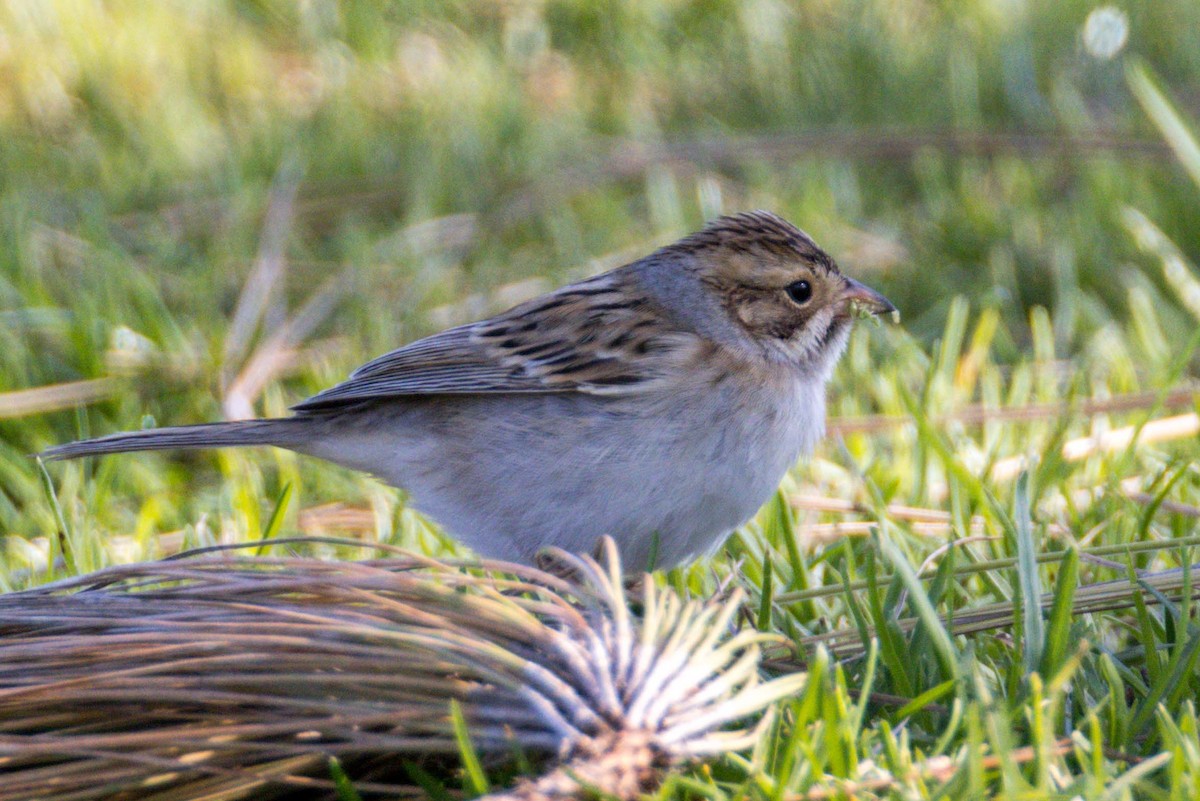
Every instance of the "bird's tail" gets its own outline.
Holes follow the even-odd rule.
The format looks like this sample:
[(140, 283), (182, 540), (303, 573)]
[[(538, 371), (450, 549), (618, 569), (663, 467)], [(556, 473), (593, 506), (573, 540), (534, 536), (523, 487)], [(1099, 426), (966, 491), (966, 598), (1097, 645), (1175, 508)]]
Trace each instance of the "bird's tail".
[(296, 418), (279, 418), (202, 424), (118, 433), (98, 438), (69, 443), (49, 448), (38, 455), (47, 460), (71, 459), (86, 456), (138, 451), (178, 449), (202, 449), (235, 446), (260, 445), (274, 445), (290, 447), (298, 430), (305, 422)]

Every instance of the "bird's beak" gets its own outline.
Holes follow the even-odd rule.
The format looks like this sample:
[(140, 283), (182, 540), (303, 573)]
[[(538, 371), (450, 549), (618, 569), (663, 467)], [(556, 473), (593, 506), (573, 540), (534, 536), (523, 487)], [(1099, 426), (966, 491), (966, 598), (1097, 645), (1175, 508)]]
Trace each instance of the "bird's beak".
[(869, 316), (876, 316), (886, 314), (892, 314), (894, 319), (898, 317), (897, 309), (887, 298), (877, 291), (851, 278), (844, 278), (844, 288), (839, 297), (843, 301), (844, 315), (848, 317)]

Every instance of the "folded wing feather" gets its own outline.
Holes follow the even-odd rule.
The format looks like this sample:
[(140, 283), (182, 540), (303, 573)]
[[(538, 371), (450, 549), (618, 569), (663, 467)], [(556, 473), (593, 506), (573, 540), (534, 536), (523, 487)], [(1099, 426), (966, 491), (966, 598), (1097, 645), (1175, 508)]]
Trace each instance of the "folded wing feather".
[(700, 343), (696, 336), (680, 331), (663, 331), (661, 310), (652, 309), (649, 299), (632, 291), (615, 274), (607, 274), (528, 302), (494, 318), (444, 331), (390, 352), (360, 367), (345, 381), (294, 406), (297, 411), (316, 411), (372, 400), (415, 395), (447, 394), (584, 392), (596, 394), (627, 394), (649, 388)]

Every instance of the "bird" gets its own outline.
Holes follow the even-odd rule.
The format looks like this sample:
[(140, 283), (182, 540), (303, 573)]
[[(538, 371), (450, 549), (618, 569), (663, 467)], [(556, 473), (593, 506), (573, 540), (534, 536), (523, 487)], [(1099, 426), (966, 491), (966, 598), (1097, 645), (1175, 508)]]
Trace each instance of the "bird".
[(718, 217), (698, 231), (626, 265), (560, 288), (490, 318), (445, 330), (386, 353), (353, 371), (348, 379), (295, 405), (289, 417), (220, 422), (126, 432), (51, 447), (40, 455), (49, 460), (134, 451), (271, 445), (369, 473), (407, 492), (411, 504), (481, 556), (530, 564), (545, 547), (581, 554), (611, 535), (631, 570), (667, 569), (709, 555), (772, 496), (787, 471), (824, 435), (826, 388), (856, 318), (897, 312), (883, 294), (843, 274), (835, 261), (799, 228), (772, 212), (759, 210)]

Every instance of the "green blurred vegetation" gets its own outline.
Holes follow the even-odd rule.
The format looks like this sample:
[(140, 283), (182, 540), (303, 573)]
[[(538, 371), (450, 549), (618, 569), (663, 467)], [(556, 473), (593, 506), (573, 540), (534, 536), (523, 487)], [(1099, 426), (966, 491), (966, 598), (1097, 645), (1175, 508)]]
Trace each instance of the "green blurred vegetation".
[[(1187, 109), (1200, 76), (1200, 7), (1190, 1), (1128, 5), (1129, 40), (1116, 59), (1088, 55), (1081, 30), (1095, 3), (1010, 1), (688, 2), (50, 2), (13, 0), (0, 7), (0, 285), (0, 390), (12, 390), (122, 372), (137, 376), (80, 422), (70, 412), (0, 425), (10, 455), (27, 453), (86, 431), (208, 419), (239, 364), (225, 362), (229, 320), (261, 246), (272, 182), (299, 189), (278, 232), (287, 266), (265, 318), (267, 329), (335, 274), (349, 295), (319, 333), (337, 339), (318, 349), (266, 401), (275, 410), (339, 378), (354, 364), (451, 321), (494, 310), (512, 298), (637, 256), (724, 211), (771, 207), (808, 229), (854, 274), (879, 285), (902, 307), (906, 330), (928, 343), (941, 335), (951, 299), (961, 295), (1004, 316), (999, 358), (1010, 363), (1030, 348), (1029, 309), (1044, 306), (1055, 320), (1055, 356), (1070, 356), (1139, 304), (1152, 306), (1166, 341), (1179, 341), (1195, 320), (1180, 310), (1153, 259), (1139, 250), (1123, 224), (1122, 206), (1137, 207), (1188, 255), (1200, 252), (1200, 203), (1125, 84), (1128, 57), (1143, 58)], [(0, 524), (26, 536), (47, 524), (28, 466), (17, 460), (0, 484)]]
[[(1068, 440), (1153, 421), (1196, 405), (1165, 394), (1191, 380), (1200, 303), (1200, 154), (1192, 131), (1200, 110), (1200, 4), (1190, 0), (1121, 3), (1129, 39), (1111, 55), (1088, 25), (1101, 3), (995, 0), (398, 2), (108, 2), (7, 0), (0, 7), (0, 588), (14, 588), (110, 563), (279, 532), (346, 533), (439, 552), (455, 547), (376, 481), (278, 451), (124, 456), (39, 468), (25, 455), (84, 434), (216, 419), (233, 396), (268, 415), (342, 378), (355, 364), (413, 338), (648, 252), (722, 212), (769, 207), (807, 229), (853, 275), (883, 289), (903, 311), (903, 327), (858, 331), (831, 393), (835, 418), (883, 414), (895, 419), (877, 431), (843, 425), (787, 485), (785, 498), (814, 495), (856, 502), (852, 516), (781, 503), (768, 508), (715, 561), (669, 579), (706, 595), (731, 571), (757, 589), (758, 621), (798, 640), (871, 630), (883, 651), (836, 666), (817, 653), (813, 687), (830, 698), (793, 709), (797, 730), (825, 716), (814, 741), (781, 727), (747, 772), (746, 789), (775, 799), (885, 764), (923, 799), (937, 786), (914, 766), (922, 755), (1002, 753), (1002, 762), (947, 781), (949, 797), (1193, 798), (1199, 780), (1195, 605), (1186, 601), (1125, 614), (1020, 619), (1020, 597), (1052, 590), (1075, 543), (1118, 551), (1075, 565), (1084, 582), (1124, 581), (1126, 565), (1153, 572), (1189, 565), (1191, 550), (1121, 554), (1121, 548), (1192, 538), (1200, 496), (1200, 442), (1186, 428), (1147, 445), (1059, 457)], [(928, 616), (993, 603), (1016, 611), (1005, 637), (945, 636)], [(922, 607), (889, 566), (946, 563)], [(840, 536), (825, 548), (795, 548), (795, 536), (834, 525), (882, 528), (882, 539)], [(874, 692), (924, 700), (911, 709), (851, 707), (847, 689), (873, 683)], [(16, 391), (95, 379), (77, 406), (60, 387), (16, 409)], [(939, 511), (936, 533), (895, 512), (896, 504)], [(723, 799), (710, 776), (668, 791)], [(1018, 493), (1013, 464), (1032, 454), (1032, 481)], [(980, 424), (962, 416), (980, 405), (1011, 415)], [(1050, 564), (993, 567), (1033, 549)], [(247, 381), (262, 355), (275, 354), (265, 381)], [(1133, 407), (1105, 410), (1106, 401), (1145, 392)], [(1030, 765), (1011, 755), (1019, 744), (1037, 748)], [(1045, 404), (1066, 400), (1072, 412), (1044, 414)], [(992, 537), (946, 549), (946, 537)]]

